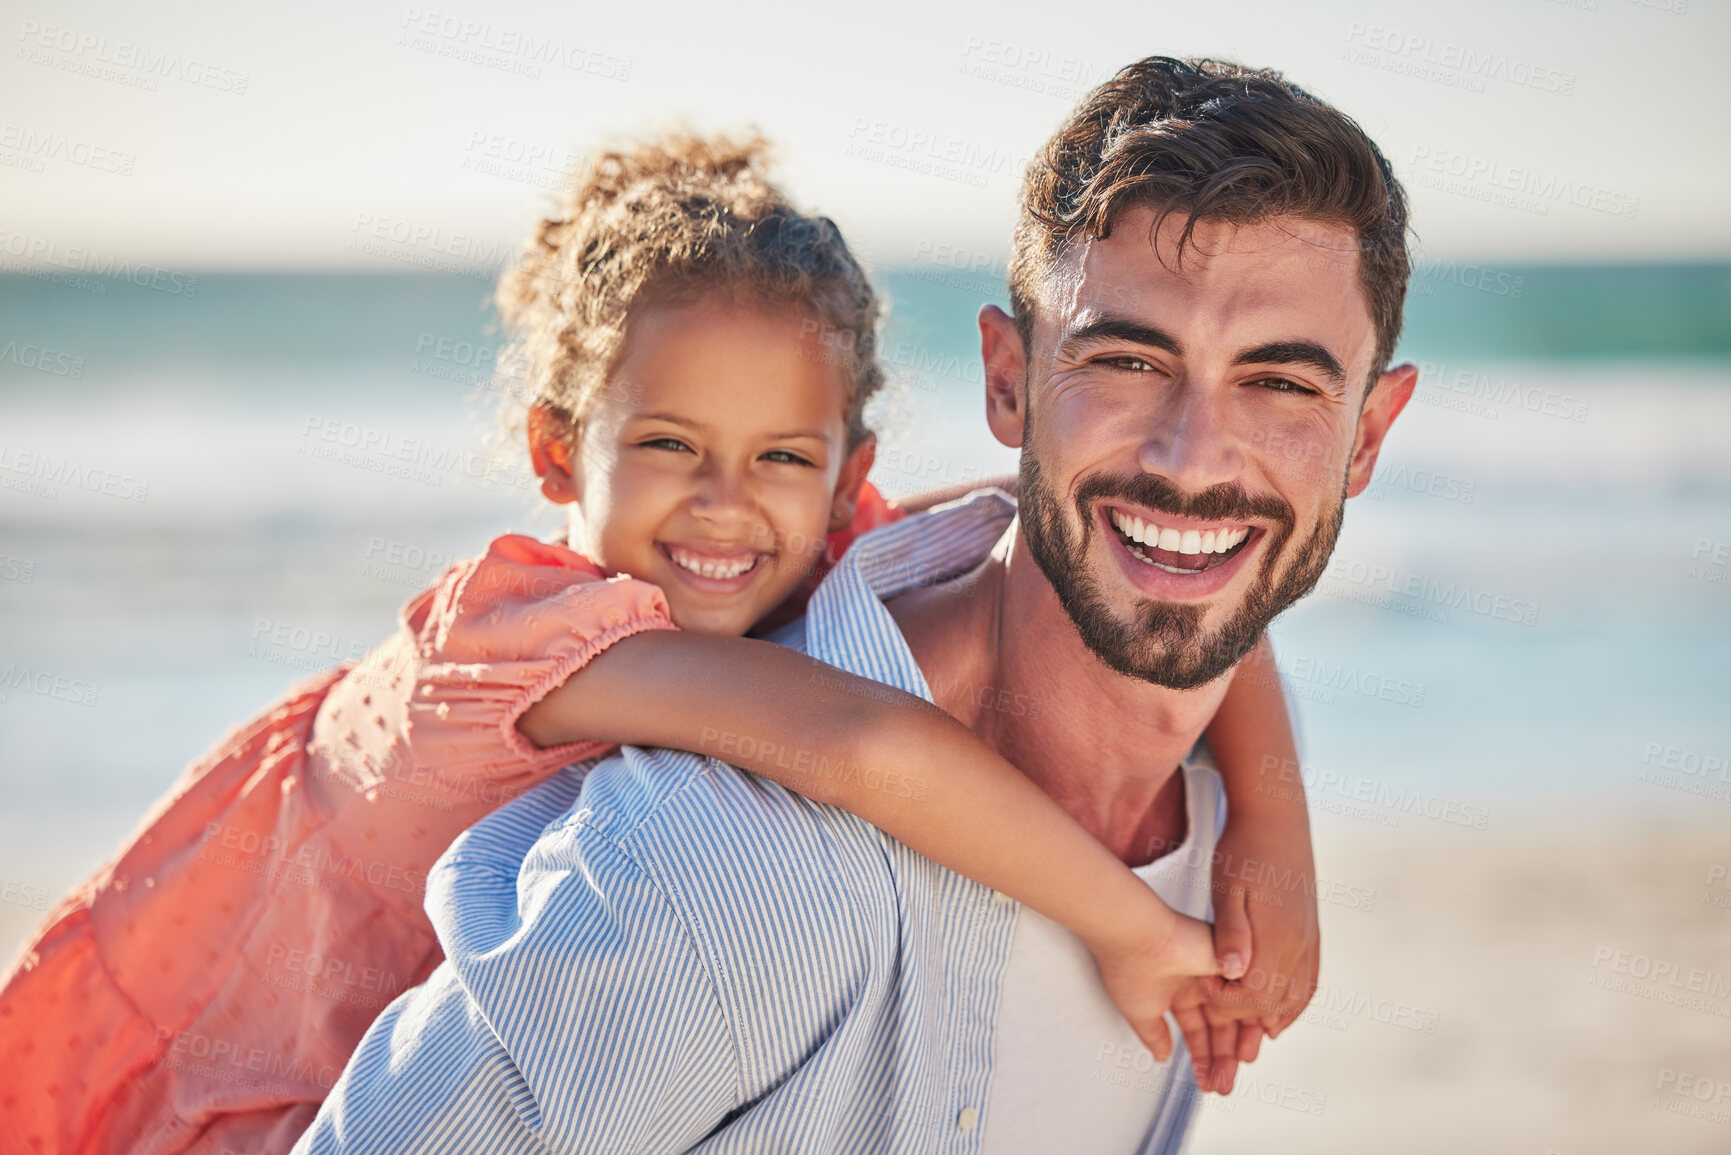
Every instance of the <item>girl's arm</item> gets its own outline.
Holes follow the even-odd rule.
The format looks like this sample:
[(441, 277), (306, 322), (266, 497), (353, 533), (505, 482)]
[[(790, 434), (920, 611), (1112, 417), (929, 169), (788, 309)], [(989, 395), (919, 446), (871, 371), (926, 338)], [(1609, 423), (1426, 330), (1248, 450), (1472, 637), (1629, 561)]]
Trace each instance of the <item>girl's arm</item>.
[(1069, 928), (1094, 953), (1111, 996), (1147, 1046), (1163, 1061), (1172, 1049), (1163, 1015), (1187, 976), (1218, 973), (1207, 925), (1179, 915), (1022, 774), (952, 717), (922, 699), (763, 640), (668, 631), (642, 634), (614, 645), (521, 716), (517, 729), (543, 747), (583, 736), (625, 744), (662, 746), (713, 755), (814, 799), (846, 808), (940, 864), (1004, 893)]
[[(1213, 880), (1216, 949), (1223, 960), (1235, 953), (1252, 969), (1245, 982), (1207, 981), (1209, 1021), (1244, 1020), (1239, 1055), (1253, 1057), (1262, 1030), (1275, 1037), (1303, 1011), (1314, 989), (1319, 966), (1320, 937), (1317, 917), (1314, 858), (1298, 757), (1271, 645), (1265, 636), (1234, 672), (1232, 683), (1205, 735), (1220, 769), (1228, 803), (1228, 822), (1217, 848)], [(1230, 1070), (1221, 1077), (1229, 1088)]]

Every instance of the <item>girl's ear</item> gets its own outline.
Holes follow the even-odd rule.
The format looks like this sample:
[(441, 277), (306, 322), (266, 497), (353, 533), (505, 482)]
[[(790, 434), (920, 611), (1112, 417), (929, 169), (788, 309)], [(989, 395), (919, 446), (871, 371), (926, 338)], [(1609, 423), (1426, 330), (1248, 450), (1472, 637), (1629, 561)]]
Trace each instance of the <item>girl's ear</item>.
[(828, 529), (833, 532), (848, 525), (853, 520), (861, 489), (869, 473), (875, 458), (875, 435), (867, 433), (849, 453), (838, 476), (833, 498)]
[(527, 435), (532, 465), (541, 482), (541, 491), (547, 499), (557, 504), (567, 504), (581, 500), (580, 484), (574, 468), (571, 424), (560, 414), (546, 403), (535, 403), (528, 412)]

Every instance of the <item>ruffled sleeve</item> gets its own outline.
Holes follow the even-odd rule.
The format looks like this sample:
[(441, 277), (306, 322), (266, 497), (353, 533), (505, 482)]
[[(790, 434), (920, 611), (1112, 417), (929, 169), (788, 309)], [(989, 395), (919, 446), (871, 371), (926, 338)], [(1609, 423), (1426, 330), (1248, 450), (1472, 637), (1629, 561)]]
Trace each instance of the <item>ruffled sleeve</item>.
[(452, 567), (435, 587), (406, 606), (397, 636), (367, 656), (323, 702), (309, 748), (316, 785), (333, 811), (331, 836), (372, 859), (414, 864), (415, 915), (426, 870), (457, 834), (564, 765), (599, 757), (612, 744), (586, 740), (540, 750), (515, 729), (523, 713), (617, 641), (644, 631), (675, 628), (663, 593), (653, 584), (622, 576), (607, 579), (591, 561), (570, 549), (516, 534), (498, 538), (481, 558)]
[(484, 556), (448, 570), (437, 586), (406, 606), (397, 637), (368, 656), (326, 701), (315, 730), (315, 748), (347, 784), (363, 786), (393, 780), (436, 791), (487, 781), (504, 790), (608, 749), (607, 743), (581, 742), (545, 749), (534, 748), (515, 728), (521, 714), (615, 642), (645, 630), (675, 628), (660, 588), (625, 576), (607, 579), (590, 560), (564, 547), (510, 534), (496, 540)]

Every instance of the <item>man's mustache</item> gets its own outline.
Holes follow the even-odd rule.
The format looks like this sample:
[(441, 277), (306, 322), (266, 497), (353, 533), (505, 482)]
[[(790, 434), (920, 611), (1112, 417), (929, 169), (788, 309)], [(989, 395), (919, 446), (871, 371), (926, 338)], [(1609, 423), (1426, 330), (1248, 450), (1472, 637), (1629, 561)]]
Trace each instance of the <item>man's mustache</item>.
[(1273, 494), (1253, 494), (1237, 483), (1223, 483), (1195, 493), (1186, 492), (1165, 478), (1153, 474), (1117, 475), (1097, 474), (1084, 479), (1075, 490), (1075, 499), (1085, 526), (1092, 527), (1091, 509), (1098, 501), (1109, 500), (1139, 505), (1155, 512), (1202, 521), (1270, 521), (1284, 527), (1277, 537), (1284, 538), (1295, 526), (1296, 516), (1290, 504)]

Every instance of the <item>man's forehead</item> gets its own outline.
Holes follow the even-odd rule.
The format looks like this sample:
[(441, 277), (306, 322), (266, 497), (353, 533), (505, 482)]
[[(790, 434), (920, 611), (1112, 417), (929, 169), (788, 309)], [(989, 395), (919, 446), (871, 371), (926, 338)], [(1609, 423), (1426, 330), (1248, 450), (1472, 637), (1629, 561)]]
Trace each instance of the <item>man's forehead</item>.
[(1334, 343), (1356, 346), (1374, 340), (1373, 322), (1358, 274), (1358, 244), (1350, 228), (1298, 217), (1278, 217), (1244, 226), (1203, 219), (1181, 251), (1177, 242), (1186, 221), (1182, 213), (1169, 215), (1154, 234), (1155, 211), (1136, 207), (1121, 214), (1107, 239), (1084, 238), (1072, 244), (1052, 267), (1041, 295), (1041, 311), (1060, 332), (1103, 315), (1142, 317), (1155, 310), (1168, 328), (1193, 320), (1215, 330), (1300, 326), (1315, 336), (1332, 335)]

